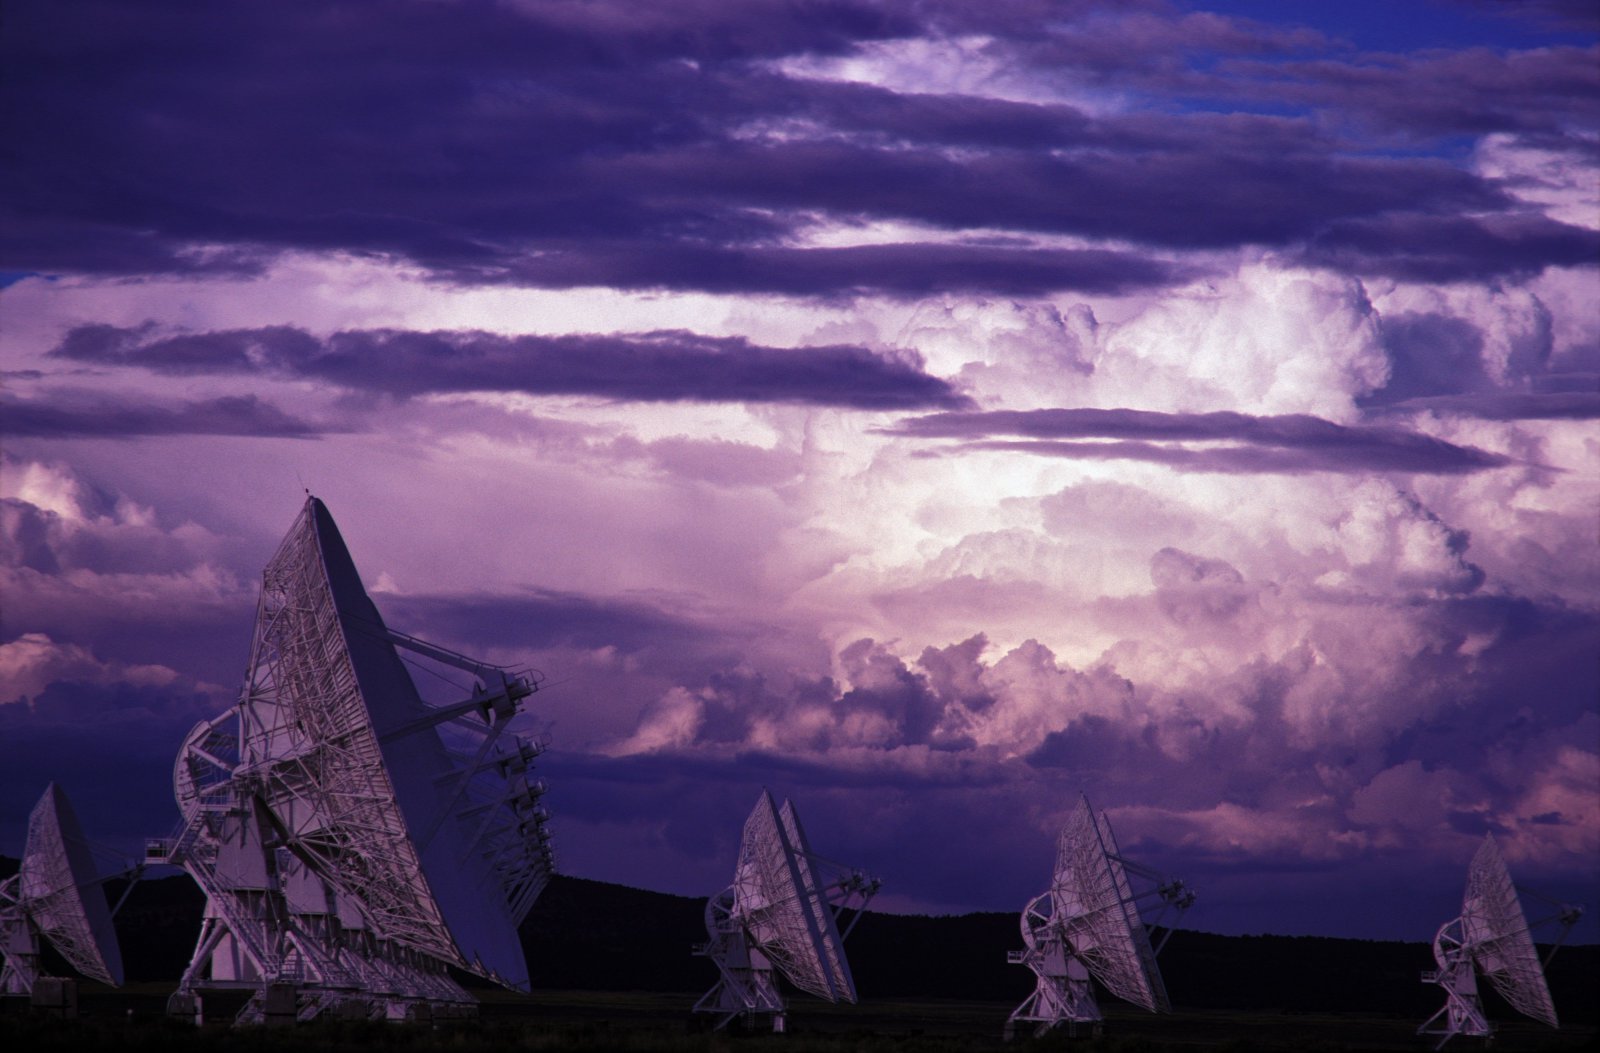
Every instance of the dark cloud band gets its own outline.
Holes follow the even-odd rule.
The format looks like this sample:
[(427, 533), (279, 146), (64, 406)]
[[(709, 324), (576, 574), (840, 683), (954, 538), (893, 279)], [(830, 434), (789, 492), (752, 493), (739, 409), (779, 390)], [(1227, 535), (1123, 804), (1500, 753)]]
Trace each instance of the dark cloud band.
[(0, 398), (0, 433), (22, 437), (63, 438), (124, 438), (187, 435), (221, 435), (278, 438), (311, 438), (337, 429), (302, 421), (253, 396), (235, 396), (177, 404), (152, 403), (142, 404), (124, 399), (113, 402), (101, 396), (85, 397), (70, 395), (45, 401)]
[[(1121, 409), (1055, 409), (1049, 410), (940, 413), (904, 420), (887, 433), (917, 438), (965, 440), (959, 449), (1007, 450), (1061, 458), (1142, 460), (1191, 470), (1222, 472), (1394, 471), (1453, 474), (1506, 466), (1514, 462), (1501, 455), (1391, 426), (1345, 426), (1307, 415), (1253, 416), (1232, 412), (1184, 414)], [(1192, 448), (1184, 443), (1211, 444)]]
[(135, 366), (166, 374), (253, 374), (330, 383), (353, 390), (404, 398), (442, 392), (503, 391), (545, 395), (581, 395), (633, 401), (783, 403), (880, 410), (967, 406), (970, 401), (945, 381), (923, 372), (919, 355), (882, 355), (863, 348), (839, 345), (786, 349), (755, 345), (742, 338), (705, 336), (677, 330), (625, 335), (507, 336), (476, 331), (347, 330), (322, 339), (294, 327), (279, 327), (161, 336), (144, 329), (91, 326), (72, 330), (52, 354), (72, 361)]
[[(1521, 136), (1576, 164), (1591, 163), (1596, 68), (1593, 48), (1463, 49), (1408, 57), (1353, 55), (1319, 34), (1215, 15), (1151, 17), (1122, 3), (1083, 21), (1069, 3), (1047, 18), (1026, 5), (695, 2), (641, 16), (631, 5), (473, 2), (334, 12), (323, 1), (143, 6), (136, 16), (105, 0), (16, 1), (0, 44), (9, 100), (0, 118), (11, 161), (0, 174), (0, 271), (50, 274), (253, 274), (283, 252), (354, 252), (407, 261), (451, 282), (564, 288), (580, 285), (822, 297), (978, 292), (1009, 295), (1161, 288), (1189, 275), (1163, 254), (1264, 245), (1357, 273), (1427, 280), (1519, 277), (1600, 257), (1596, 233), (1525, 212), (1509, 187), (1452, 161), (1441, 144), (1460, 134)], [(1157, 103), (1097, 116), (1068, 105), (886, 88), (787, 71), (782, 60), (851, 55), (888, 40), (987, 37), (994, 62), (1047, 80), (1067, 76)], [(905, 223), (936, 231), (1087, 238), (1089, 247), (982, 249), (911, 234), (895, 245), (802, 249), (816, 230)], [(1394, 137), (1378, 149), (1347, 139), (1325, 112)]]

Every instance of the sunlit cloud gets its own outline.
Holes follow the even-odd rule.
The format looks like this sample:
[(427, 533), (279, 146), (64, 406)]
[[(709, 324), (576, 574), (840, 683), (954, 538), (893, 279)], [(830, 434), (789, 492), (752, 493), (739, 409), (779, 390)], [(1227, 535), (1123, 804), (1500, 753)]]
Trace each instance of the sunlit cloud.
[[(1307, 5), (1250, 19), (1200, 3), (635, 3), (526, 0), (341, 11), (296, 2), (172, 11), (87, 0), (23, 1), (0, 39), (12, 160), (0, 177), (0, 432), (0, 722), (6, 799), (31, 802), (44, 780), (92, 784), (107, 813), (82, 817), (131, 843), (170, 824), (170, 763), (184, 724), (223, 705), (246, 666), (258, 575), (308, 491), (326, 500), (385, 619), (398, 628), (547, 677), (532, 704), (565, 866), (582, 875), (700, 895), (721, 884), (753, 787), (789, 792), (838, 851), (889, 878), (895, 910), (1017, 909), (1047, 869), (1051, 840), (1080, 789), (1111, 810), (1126, 848), (1186, 874), (1211, 906), (1202, 928), (1416, 938), (1433, 933), (1409, 892), (1459, 868), (1490, 830), (1524, 879), (1575, 895), (1596, 881), (1600, 443), (1595, 18), (1568, 3), (1435, 5), (1417, 19), (1369, 21), (1363, 5)], [(20, 804), (1, 812), (0, 853), (19, 844)]]

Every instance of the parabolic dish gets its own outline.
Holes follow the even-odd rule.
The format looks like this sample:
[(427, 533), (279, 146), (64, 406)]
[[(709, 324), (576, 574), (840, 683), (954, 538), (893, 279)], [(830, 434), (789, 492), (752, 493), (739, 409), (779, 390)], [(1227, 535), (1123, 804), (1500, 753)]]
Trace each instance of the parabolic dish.
[(529, 973), (497, 866), (505, 863), (473, 848), (465, 822), (451, 811), (453, 762), (436, 728), (424, 725), (429, 713), (363, 585), (335, 523), (322, 502), (312, 497), (266, 569), (258, 635), (264, 652), (252, 659), (263, 695), (273, 696), (310, 746), (301, 755), (316, 773), (275, 811), (300, 842), (321, 856), (320, 872), (344, 894), (362, 902), (379, 935), (525, 990)]
[(1559, 1027), (1553, 1000), (1513, 882), (1496, 842), (1488, 835), (1471, 863), (1462, 912), (1463, 939), (1481, 973), (1489, 980), (1499, 994), (1519, 1012), (1554, 1027)]
[(1073, 951), (1112, 995), (1153, 1012), (1170, 1011), (1170, 1004), (1147, 932), (1141, 918), (1108, 820), (1103, 813), (1096, 815), (1085, 796), (1063, 828), (1058, 843), (1058, 856), (1052, 890), (1054, 913)]
[(793, 806), (786, 800), (780, 813), (769, 793), (764, 790), (744, 827), (736, 875), (734, 913), (741, 918), (751, 938), (796, 987), (829, 1001), (856, 1002), (856, 991), (825, 889), (820, 885), (806, 840)]
[(818, 957), (825, 968), (821, 970), (838, 991), (838, 997), (853, 1003), (856, 999), (856, 993), (834, 913), (826, 897), (826, 893), (817, 874), (809, 844), (793, 804), (786, 798), (779, 812), (780, 823), (788, 839), (800, 887), (810, 891), (803, 899), (814, 923), (813, 930), (821, 934)]
[(19, 871), (21, 897), (35, 926), (76, 970), (88, 977), (118, 987), (124, 982), (120, 950), (110, 913), (85, 836), (63, 790), (52, 782), (30, 815), (24, 857)]

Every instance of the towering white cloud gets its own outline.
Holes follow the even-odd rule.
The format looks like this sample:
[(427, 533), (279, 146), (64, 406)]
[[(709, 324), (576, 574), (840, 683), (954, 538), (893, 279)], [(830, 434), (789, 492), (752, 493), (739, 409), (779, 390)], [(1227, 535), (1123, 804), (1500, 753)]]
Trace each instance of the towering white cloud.
[[(542, 705), (579, 872), (695, 892), (751, 784), (793, 782), (843, 842), (907, 867), (900, 907), (1011, 907), (1032, 885), (991, 862), (1041, 852), (1077, 789), (1114, 808), (1123, 836), (1213, 882), (1220, 929), (1302, 925), (1257, 904), (1238, 873), (1272, 868), (1289, 903), (1350, 884), (1343, 920), (1364, 935), (1421, 934), (1399, 915), (1362, 922), (1355, 902), (1395, 876), (1447, 871), (1486, 829), (1530, 872), (1569, 885), (1594, 878), (1600, 475), (1600, 318), (1595, 312), (1594, 33), (1457, 11), (1476, 48), (1397, 38), (1371, 52), (1322, 10), (1266, 22), (1151, 3), (753, 5), (405, 5), (330, 39), (315, 4), (99, 19), (60, 1), (36, 8), (0, 46), (16, 92), (0, 245), (7, 454), (0, 468), (0, 656), (9, 779), (37, 779), (70, 751), (61, 722), (97, 713), (149, 731), (118, 772), (160, 789), (176, 728), (242, 672), (257, 574), (308, 489), (328, 501), (386, 618), (455, 646), (550, 673)], [(961, 859), (943, 849), (955, 823), (972, 839)]]

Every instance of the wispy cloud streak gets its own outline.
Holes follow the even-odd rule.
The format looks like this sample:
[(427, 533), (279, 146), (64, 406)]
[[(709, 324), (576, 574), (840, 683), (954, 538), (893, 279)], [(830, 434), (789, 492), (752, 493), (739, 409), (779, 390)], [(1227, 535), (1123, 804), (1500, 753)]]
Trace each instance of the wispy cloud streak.
[(970, 401), (945, 381), (926, 373), (914, 354), (883, 355), (863, 348), (840, 345), (786, 349), (760, 346), (738, 337), (716, 338), (677, 330), (629, 335), (506, 336), (478, 331), (345, 331), (322, 339), (294, 327), (279, 327), (161, 336), (145, 330), (97, 326), (72, 330), (53, 353), (63, 359), (97, 364), (135, 366), (166, 374), (251, 374), (326, 382), (352, 390), (405, 398), (445, 392), (479, 391), (591, 396), (649, 402), (726, 401), (827, 405), (869, 410), (968, 405)]
[(41, 438), (126, 438), (186, 435), (248, 436), (268, 438), (311, 438), (342, 429), (303, 421), (252, 395), (232, 396), (175, 404), (124, 399), (113, 401), (100, 394), (69, 393), (25, 400), (0, 396), (0, 434)]
[(333, 508), (386, 621), (466, 653), (551, 674), (525, 719), (552, 737), (550, 797), (570, 873), (701, 894), (721, 886), (755, 787), (794, 788), (845, 859), (882, 862), (903, 910), (1015, 909), (1037, 890), (1064, 807), (1087, 787), (1141, 858), (1167, 857), (1206, 891), (1206, 927), (1428, 939), (1438, 921), (1417, 890), (1453, 887), (1481, 832), (1492, 829), (1530, 882), (1592, 890), (1600, 851), (1598, 678), (1600, 331), (1594, 293), (1600, 250), (1600, 13), (1591, 0), (1460, 0), (1279, 4), (1225, 0), (405, 0), (370, 6), (323, 0), (7, 0), (0, 35), (0, 431), (0, 852), (45, 780), (138, 790), (98, 795), (132, 845), (165, 822), (174, 743), (246, 666), (256, 579), (308, 487)]
[[(965, 440), (957, 450), (1003, 450), (1054, 457), (1100, 460), (1127, 459), (1160, 463), (1188, 470), (1238, 473), (1327, 471), (1350, 472), (1385, 471), (1460, 473), (1502, 467), (1516, 462), (1500, 454), (1450, 443), (1424, 434), (1389, 426), (1347, 426), (1307, 415), (1251, 416), (1234, 412), (1184, 414), (1122, 409), (1054, 409), (1031, 411), (954, 412), (907, 419), (888, 432), (909, 437)], [(994, 439), (1002, 435), (1025, 436), (1027, 441)], [(1191, 447), (1183, 443), (1229, 444)]]

